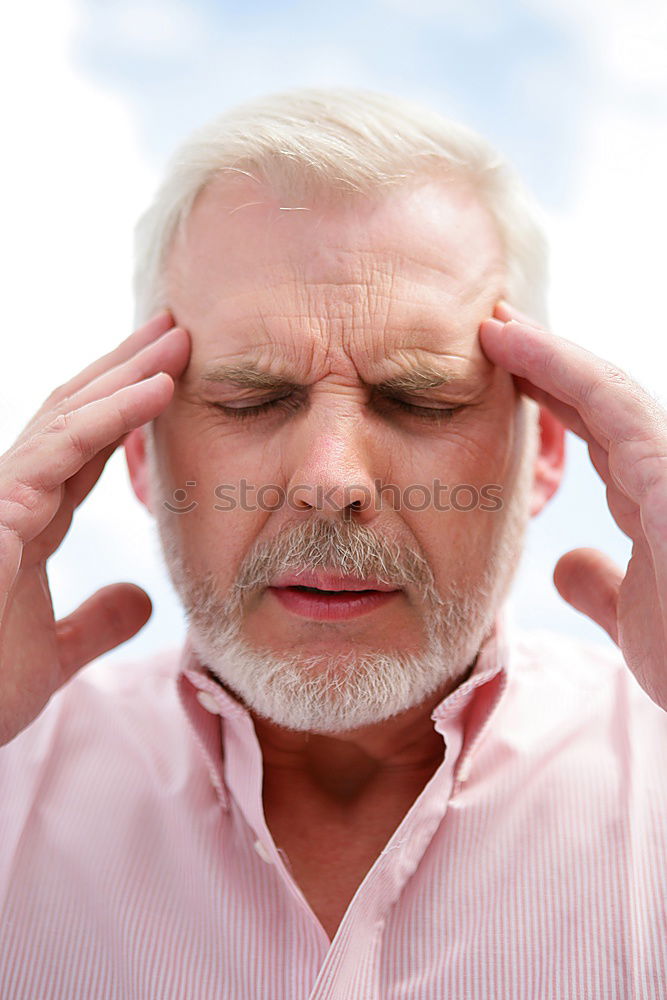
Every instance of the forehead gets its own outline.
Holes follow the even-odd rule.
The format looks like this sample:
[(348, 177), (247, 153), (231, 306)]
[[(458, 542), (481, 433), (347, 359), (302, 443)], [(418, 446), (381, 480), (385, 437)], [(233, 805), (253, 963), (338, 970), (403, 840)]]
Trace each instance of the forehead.
[(272, 344), (295, 356), (307, 346), (314, 351), (357, 348), (367, 357), (424, 347), (441, 333), (451, 343), (473, 336), (503, 290), (505, 270), (501, 243), (492, 217), (471, 188), (461, 182), (429, 181), (411, 189), (394, 189), (374, 201), (357, 197), (342, 203), (281, 203), (266, 189), (249, 181), (243, 184), (216, 181), (197, 198), (184, 231), (175, 242), (168, 260), (167, 285), (170, 305), (177, 321), (191, 331), (194, 358), (241, 357), (245, 351)]

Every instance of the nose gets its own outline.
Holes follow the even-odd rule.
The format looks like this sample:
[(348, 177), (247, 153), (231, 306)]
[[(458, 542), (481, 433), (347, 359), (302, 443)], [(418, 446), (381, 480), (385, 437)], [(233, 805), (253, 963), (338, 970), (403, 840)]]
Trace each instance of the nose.
[(306, 513), (315, 511), (322, 517), (355, 521), (363, 525), (372, 521), (380, 514), (380, 502), (376, 484), (370, 470), (370, 456), (357, 419), (347, 416), (343, 419), (332, 418), (336, 425), (332, 427), (318, 423), (317, 427), (301, 428), (301, 434), (293, 444), (295, 458), (286, 496), (292, 509)]

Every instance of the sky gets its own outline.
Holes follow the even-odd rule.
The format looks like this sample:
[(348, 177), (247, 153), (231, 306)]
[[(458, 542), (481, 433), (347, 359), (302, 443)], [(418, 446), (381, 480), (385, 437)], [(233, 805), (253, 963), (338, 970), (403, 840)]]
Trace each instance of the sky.
[[(298, 85), (362, 86), (416, 99), (483, 132), (517, 168), (543, 208), (551, 250), (551, 329), (626, 369), (667, 405), (667, 334), (662, 295), (666, 265), (667, 199), (667, 7), (664, 3), (579, 0), (466, 0), (340, 0), (336, 3), (250, 1), (240, 5), (203, 0), (151, 2), (116, 0), (27, 0), (4, 10), (0, 40), (4, 138), (2, 163), (3, 379), (0, 400), (0, 451), (4, 452), (51, 391), (125, 338), (132, 328), (132, 228), (150, 199), (171, 149), (193, 128), (240, 101)], [(78, 509), (69, 535), (48, 563), (55, 612), (63, 617), (102, 585), (118, 580), (138, 582), (154, 600), (153, 617), (137, 636), (106, 656), (129, 659), (181, 642), (186, 624), (164, 568), (153, 522), (131, 493), (123, 451), (117, 451), (90, 497)], [(604, 487), (589, 462), (585, 445), (568, 433), (568, 463), (563, 485), (546, 510), (532, 521), (510, 606), (519, 627), (551, 629), (610, 644), (603, 630), (565, 604), (555, 590), (550, 574), (560, 554), (580, 545), (599, 547), (625, 566), (631, 547), (606, 510)]]

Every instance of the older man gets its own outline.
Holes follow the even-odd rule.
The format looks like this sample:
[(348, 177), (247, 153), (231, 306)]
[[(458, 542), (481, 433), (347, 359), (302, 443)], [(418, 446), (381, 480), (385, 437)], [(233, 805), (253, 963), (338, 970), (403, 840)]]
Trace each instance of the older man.
[[(0, 997), (220, 997), (322, 998), (663, 996), (667, 987), (667, 664), (667, 438), (664, 413), (628, 376), (543, 328), (543, 243), (519, 182), (480, 138), (419, 108), (369, 93), (304, 91), (232, 111), (191, 138), (173, 160), (159, 195), (138, 229), (139, 318), (164, 307), (130, 338), (51, 395), (0, 465), (2, 664), (0, 783), (2, 794)], [(123, 442), (135, 493), (156, 518), (167, 566), (189, 618), (183, 651), (111, 670), (90, 669), (63, 686), (78, 669), (135, 633), (151, 614), (148, 596), (128, 583), (105, 588), (60, 623), (54, 621), (44, 566), (112, 452)], [(559, 562), (554, 579), (563, 596), (605, 628), (621, 648), (618, 657), (560, 636), (516, 634), (502, 610), (529, 521), (553, 495), (562, 474), (564, 425), (585, 439), (617, 523), (635, 542), (625, 575), (595, 550), (574, 550)]]

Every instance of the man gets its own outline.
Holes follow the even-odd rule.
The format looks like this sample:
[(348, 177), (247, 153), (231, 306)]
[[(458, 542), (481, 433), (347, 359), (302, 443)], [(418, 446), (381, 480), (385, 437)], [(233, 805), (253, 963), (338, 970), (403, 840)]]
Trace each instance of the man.
[[(543, 243), (519, 184), (480, 137), (413, 106), (365, 92), (299, 91), (233, 111), (191, 138), (170, 164), (164, 184), (138, 230), (137, 296), (140, 319), (163, 308), (117, 348), (51, 395), (0, 465), (0, 608), (2, 612), (2, 816), (0, 997), (660, 997), (667, 987), (667, 670), (667, 436), (664, 411), (625, 374), (543, 328)], [(104, 588), (61, 622), (54, 622), (44, 565), (118, 444), (124, 443), (133, 489), (156, 519), (167, 566), (188, 614), (189, 630), (182, 652), (111, 670), (76, 671), (134, 634), (151, 614), (149, 597), (130, 583)], [(604, 482), (612, 515), (635, 545), (625, 574), (595, 550), (575, 550), (559, 561), (554, 579), (563, 596), (605, 628), (619, 646), (619, 656), (557, 636), (516, 634), (502, 610), (529, 520), (549, 501), (562, 475), (564, 426), (581, 435)]]

